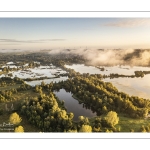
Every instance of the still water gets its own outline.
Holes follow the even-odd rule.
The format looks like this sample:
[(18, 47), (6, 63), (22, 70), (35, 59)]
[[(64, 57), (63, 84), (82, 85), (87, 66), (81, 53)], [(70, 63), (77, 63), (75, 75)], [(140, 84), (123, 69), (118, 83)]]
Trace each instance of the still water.
[[(130, 95), (131, 96), (138, 96), (143, 98), (150, 99), (150, 74), (146, 74), (142, 79), (141, 77), (137, 78), (112, 78), (114, 79), (107, 78), (103, 79), (103, 81), (110, 82), (120, 91), (124, 92)], [(104, 71), (102, 71), (99, 69), (93, 66), (86, 66), (83, 64), (76, 64), (72, 65), (66, 65), (67, 68), (69, 68), (73, 69), (78, 72), (82, 73), (97, 74), (108, 75), (111, 73), (116, 73), (126, 75), (134, 75), (134, 71), (150, 71), (150, 67), (132, 66), (119, 66), (121, 65), (116, 66), (112, 66), (110, 67), (106, 66), (102, 66), (100, 67), (104, 67)]]
[[(52, 79), (37, 80), (31, 81), (24, 81), (28, 84), (32, 86), (39, 85), (40, 85), (42, 81), (43, 81), (48, 84), (51, 82), (58, 82), (63, 80), (64, 81), (68, 79), (68, 77), (66, 76), (61, 76), (58, 78), (54, 78), (57, 76), (55, 75), (64, 74), (67, 72), (63, 70), (62, 69), (51, 64), (50, 66), (42, 66), (42, 65), (38, 67), (33, 68), (29, 68), (22, 70), (18, 70), (10, 72), (9, 73), (12, 73), (12, 78), (17, 77), (21, 78), (22, 79), (30, 78), (32, 79), (34, 78), (47, 77)], [(5, 65), (7, 66), (4, 66), (1, 68), (6, 67), (10, 66), (8, 67), (12, 68), (17, 68), (17, 66), (13, 65), (12, 66), (13, 62), (9, 62)], [(8, 74), (8, 73), (7, 73), (0, 75), (0, 77), (4, 77), (6, 76), (7, 78)], [(26, 66), (28, 66), (28, 64), (23, 65)], [(20, 65), (19, 67), (21, 67)]]
[(73, 112), (74, 114), (74, 120), (77, 121), (79, 116), (92, 117), (96, 116), (96, 113), (93, 113), (92, 110), (88, 109), (84, 108), (86, 107), (83, 108), (83, 104), (79, 104), (78, 100), (74, 99), (72, 96), (71, 92), (67, 92), (63, 89), (60, 89), (59, 92), (54, 92), (56, 95), (60, 100), (64, 100), (65, 102), (64, 104), (67, 109), (67, 112)]

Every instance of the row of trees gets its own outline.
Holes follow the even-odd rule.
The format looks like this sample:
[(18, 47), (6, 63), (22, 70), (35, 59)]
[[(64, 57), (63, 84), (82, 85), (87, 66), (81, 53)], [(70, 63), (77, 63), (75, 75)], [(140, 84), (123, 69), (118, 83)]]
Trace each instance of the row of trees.
[(80, 75), (73, 78), (71, 78), (66, 81), (62, 81), (54, 84), (53, 89), (54, 90), (63, 88), (73, 93), (75, 97), (79, 99), (79, 101), (85, 104), (90, 107), (93, 111), (97, 112), (97, 114), (104, 114), (111, 110), (124, 113), (131, 117), (137, 118), (141, 118), (146, 117), (148, 113), (150, 110), (150, 102), (149, 100), (137, 97), (131, 96), (123, 92), (119, 92), (112, 84), (108, 82), (104, 82), (96, 77), (92, 76), (90, 76), (86, 78)]

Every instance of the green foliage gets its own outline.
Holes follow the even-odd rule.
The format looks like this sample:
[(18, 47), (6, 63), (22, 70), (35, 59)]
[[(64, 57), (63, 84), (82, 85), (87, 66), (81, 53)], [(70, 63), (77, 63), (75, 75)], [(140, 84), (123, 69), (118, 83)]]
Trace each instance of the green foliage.
[(134, 72), (136, 77), (144, 77), (144, 75), (143, 71), (136, 71)]
[(14, 113), (12, 113), (9, 118), (9, 121), (11, 124), (18, 125), (22, 120), (16, 112)]
[(92, 132), (92, 127), (89, 125), (82, 125), (79, 131), (80, 132)]
[(118, 113), (124, 113), (133, 118), (143, 118), (147, 116), (150, 109), (150, 101), (146, 99), (141, 98), (132, 96), (131, 97), (127, 94), (123, 92), (119, 92), (111, 83), (107, 82), (103, 82), (101, 79), (97, 78), (97, 75), (89, 75), (83, 74), (85, 75), (77, 75), (73, 78), (69, 78), (69, 79), (63, 82), (55, 83), (53, 85), (53, 90), (57, 89), (58, 90), (62, 88), (63, 88), (72, 92), (74, 97), (76, 97), (80, 103), (84, 103), (87, 107), (91, 109), (99, 115), (108, 113), (108, 112), (112, 110)]
[(105, 119), (107, 123), (110, 127), (114, 127), (117, 123), (118, 125), (119, 119), (119, 117), (118, 117), (116, 112), (112, 111), (109, 111), (105, 118)]
[(30, 123), (41, 129), (42, 132), (66, 132), (74, 130), (73, 128), (73, 124), (72, 120), (74, 115), (73, 113), (67, 113), (63, 108), (59, 107), (59, 106), (55, 97), (53, 93), (51, 92), (50, 91), (49, 95), (43, 94), (41, 95), (37, 98), (31, 98), (25, 101), (24, 102), (22, 105), (21, 111), (23, 115), (26, 115)]
[(15, 132), (24, 132), (24, 128), (21, 126), (19, 126), (15, 128)]
[(89, 125), (89, 119), (88, 118), (83, 116), (80, 116), (78, 117), (80, 126), (85, 125)]
[(147, 132), (143, 124), (140, 129), (140, 132)]

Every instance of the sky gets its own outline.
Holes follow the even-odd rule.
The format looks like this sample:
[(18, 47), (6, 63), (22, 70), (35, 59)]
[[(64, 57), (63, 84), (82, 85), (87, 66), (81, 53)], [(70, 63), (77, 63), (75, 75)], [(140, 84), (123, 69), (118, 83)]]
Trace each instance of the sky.
[(146, 48), (146, 49), (150, 48), (150, 18), (0, 18), (0, 50), (18, 49), (23, 50), (37, 50), (50, 49), (57, 48), (55, 49), (64, 48), (68, 48), (72, 49), (77, 48), (97, 48), (112, 49), (116, 49), (120, 48), (123, 49), (134, 48)]

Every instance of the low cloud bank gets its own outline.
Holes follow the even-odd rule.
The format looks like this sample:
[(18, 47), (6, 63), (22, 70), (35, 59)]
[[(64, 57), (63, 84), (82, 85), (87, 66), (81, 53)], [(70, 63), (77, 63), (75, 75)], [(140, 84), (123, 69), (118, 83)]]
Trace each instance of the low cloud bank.
[(90, 64), (95, 65), (131, 65), (136, 66), (134, 65), (141, 66), (149, 66), (150, 64), (150, 50), (132, 49), (108, 49), (110, 50), (102, 49), (54, 49), (49, 52), (49, 54), (68, 54), (79, 55), (86, 59)]

